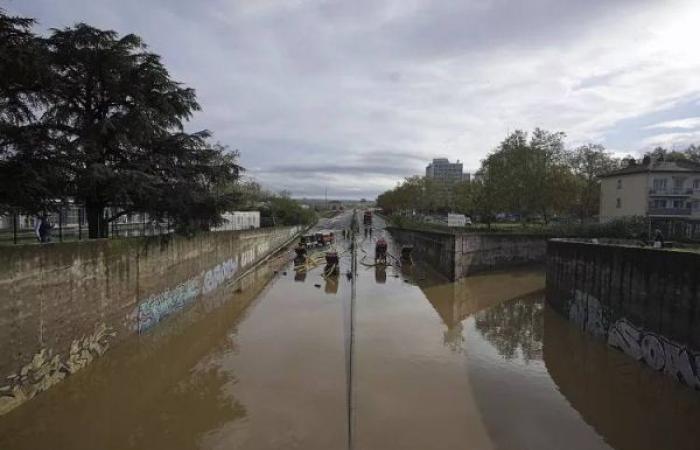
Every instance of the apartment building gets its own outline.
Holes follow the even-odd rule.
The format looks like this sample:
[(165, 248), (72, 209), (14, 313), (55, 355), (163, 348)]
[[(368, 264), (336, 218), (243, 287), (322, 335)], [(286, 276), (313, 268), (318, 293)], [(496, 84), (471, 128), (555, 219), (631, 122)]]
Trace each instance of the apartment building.
[(426, 168), (426, 177), (446, 184), (452, 184), (464, 181), (469, 181), (469, 174), (463, 174), (463, 164), (459, 161), (451, 164), (447, 158), (435, 158)]
[(631, 163), (627, 166), (601, 177), (600, 221), (604, 222), (619, 218), (633, 216), (646, 216), (663, 229), (674, 223), (676, 233), (680, 227), (687, 236), (700, 234), (700, 164), (690, 161), (682, 160), (666, 161), (661, 159), (654, 161), (646, 156), (641, 163)]

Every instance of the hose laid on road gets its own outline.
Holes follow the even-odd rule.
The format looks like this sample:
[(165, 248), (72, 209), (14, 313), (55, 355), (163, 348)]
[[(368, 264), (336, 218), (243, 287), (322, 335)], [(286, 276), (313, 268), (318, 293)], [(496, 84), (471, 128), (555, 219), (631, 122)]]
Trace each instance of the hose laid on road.
[(364, 261), (367, 256), (368, 255), (364, 255), (360, 262), (363, 266), (370, 267), (374, 267), (382, 265), (386, 267), (389, 267), (393, 265), (389, 263), (376, 263), (376, 262), (373, 264), (367, 263)]

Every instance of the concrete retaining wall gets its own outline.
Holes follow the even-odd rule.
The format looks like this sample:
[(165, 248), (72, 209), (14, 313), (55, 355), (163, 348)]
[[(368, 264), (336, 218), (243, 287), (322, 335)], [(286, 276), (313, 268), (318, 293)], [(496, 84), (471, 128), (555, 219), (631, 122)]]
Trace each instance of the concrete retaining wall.
[(397, 242), (402, 245), (414, 245), (414, 258), (426, 263), (451, 280), (456, 280), (480, 272), (496, 270), (519, 265), (534, 263), (544, 263), (546, 254), (546, 238), (536, 235), (522, 235), (506, 233), (460, 233), (456, 234), (402, 229), (390, 227), (390, 232)]
[[(414, 246), (413, 255), (414, 260), (423, 262), (451, 280), (455, 280), (455, 236), (451, 234), (409, 230), (390, 227), (388, 229), (395, 241), (401, 245), (410, 245)], [(401, 249), (394, 249), (394, 252), (398, 253)]]
[(295, 237), (301, 230), (296, 227), (241, 231), (229, 231), (200, 234), (188, 240), (184, 237), (87, 241), (61, 244), (3, 247), (0, 251), (0, 415), (78, 370), (106, 351), (110, 346), (131, 334), (143, 333), (170, 315), (205, 297), (222, 295), (219, 287), (235, 280), (247, 270)]
[(700, 275), (700, 254), (630, 246), (599, 244), (556, 239), (549, 241), (547, 252), (547, 301), (560, 313), (589, 333), (604, 340), (610, 345), (645, 363), (655, 370), (663, 372), (685, 384), (700, 390)]
[(457, 278), (480, 272), (533, 263), (544, 263), (546, 255), (546, 238), (534, 235), (501, 234), (493, 233), (484, 233), (480, 234), (461, 234), (456, 236), (456, 242), (455, 271)]

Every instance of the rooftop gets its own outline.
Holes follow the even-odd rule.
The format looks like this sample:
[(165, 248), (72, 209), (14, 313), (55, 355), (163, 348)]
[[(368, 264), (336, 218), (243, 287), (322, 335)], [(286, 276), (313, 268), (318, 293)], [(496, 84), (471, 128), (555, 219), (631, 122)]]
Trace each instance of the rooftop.
[(687, 160), (663, 160), (651, 161), (645, 158), (644, 162), (630, 164), (625, 167), (601, 176), (603, 178), (640, 173), (656, 172), (687, 173), (696, 173), (700, 172), (700, 163)]

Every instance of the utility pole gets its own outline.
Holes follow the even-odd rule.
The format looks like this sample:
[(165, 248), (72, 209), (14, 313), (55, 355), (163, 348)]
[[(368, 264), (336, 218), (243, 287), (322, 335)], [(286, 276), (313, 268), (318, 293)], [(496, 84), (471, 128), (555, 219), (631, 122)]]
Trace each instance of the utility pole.
[(648, 176), (647, 177), (647, 213), (648, 229), (648, 233), (647, 242), (652, 243), (652, 223), (650, 211), (651, 207), (650, 205), (651, 199), (650, 193), (653, 186), (653, 182), (651, 174), (652, 159), (650, 155), (647, 167), (648, 171), (647, 172)]
[(354, 337), (355, 317), (356, 286), (357, 280), (357, 242), (356, 235), (359, 230), (357, 215), (357, 211), (353, 209), (353, 214), (350, 227), (351, 239), (351, 295), (347, 314), (346, 333), (346, 384), (347, 422), (347, 449), (352, 450), (354, 445), (353, 440), (354, 415), (353, 388), (353, 380), (354, 370), (353, 363), (354, 345), (355, 341)]

